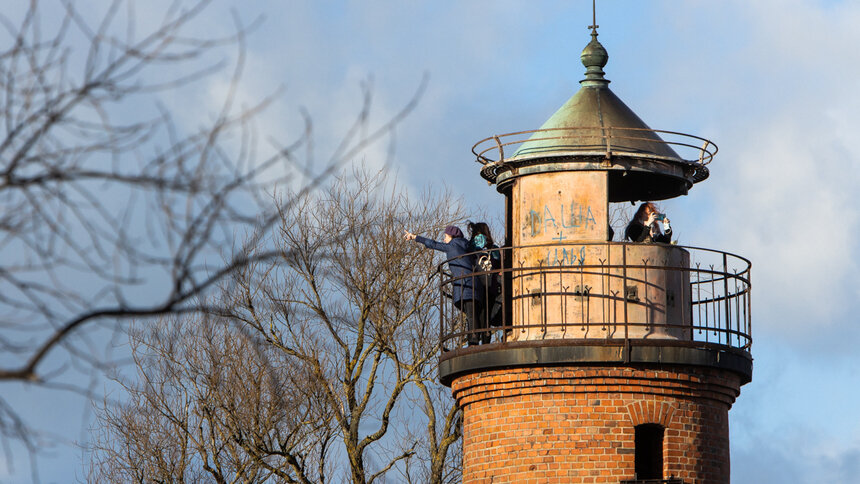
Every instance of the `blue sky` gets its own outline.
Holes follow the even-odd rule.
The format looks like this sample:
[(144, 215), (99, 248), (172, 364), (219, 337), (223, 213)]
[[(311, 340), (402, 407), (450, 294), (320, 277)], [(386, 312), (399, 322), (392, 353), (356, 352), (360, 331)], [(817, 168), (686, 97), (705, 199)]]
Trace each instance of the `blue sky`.
[[(753, 261), (753, 377), (730, 412), (733, 483), (850, 482), (860, 474), (860, 418), (855, 410), (860, 396), (860, 353), (854, 347), (860, 333), (860, 280), (857, 257), (860, 217), (855, 197), (860, 181), (860, 48), (860, 2), (820, 0), (682, 1), (605, 0), (598, 3), (599, 38), (611, 56), (605, 69), (613, 91), (653, 128), (691, 133), (713, 140), (720, 148), (707, 181), (694, 187), (687, 197), (663, 203), (683, 244), (715, 248), (743, 255)], [(591, 1), (470, 0), (421, 2), (343, 1), (235, 2), (216, 0), (198, 26), (201, 32), (231, 28), (230, 7), (247, 20), (264, 13), (265, 21), (250, 38), (242, 96), (250, 100), (283, 87), (283, 93), (258, 124), (262, 134), (289, 138), (301, 128), (300, 108), (307, 109), (314, 121), (317, 157), (323, 159), (327, 148), (345, 132), (360, 107), (362, 82), (373, 82), (373, 120), (383, 121), (406, 103), (427, 74), (430, 81), (417, 109), (397, 130), (394, 168), (401, 183), (412, 188), (447, 185), (478, 212), (502, 213), (501, 198), (480, 178), (469, 149), (476, 141), (495, 134), (538, 128), (577, 88), (584, 71), (578, 55), (589, 39)], [(167, 99), (189, 126), (216, 106), (230, 73), (207, 80), (207, 88), (188, 98)], [(43, 480), (68, 483), (81, 467), (78, 451), (61, 449), (41, 461)], [(386, 144), (370, 148), (363, 160), (372, 167), (382, 159)], [(14, 477), (0, 477), (0, 483), (27, 481), (26, 465), (17, 465)], [(71, 404), (63, 421), (79, 422), (84, 411)], [(66, 425), (70, 440), (80, 437), (80, 425)], [(138, 8), (145, 23), (158, 7)]]

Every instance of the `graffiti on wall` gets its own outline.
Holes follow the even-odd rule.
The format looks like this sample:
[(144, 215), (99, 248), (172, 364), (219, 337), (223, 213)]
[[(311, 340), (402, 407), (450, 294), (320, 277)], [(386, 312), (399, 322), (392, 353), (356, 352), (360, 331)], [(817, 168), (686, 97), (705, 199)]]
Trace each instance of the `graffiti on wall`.
[(527, 225), (530, 229), (530, 235), (533, 237), (542, 233), (554, 233), (559, 234), (552, 239), (561, 241), (566, 239), (565, 232), (573, 232), (581, 230), (587, 230), (591, 227), (596, 226), (596, 221), (590, 205), (583, 205), (572, 202), (568, 205), (561, 204), (557, 210), (549, 205), (544, 205), (541, 210), (530, 209), (527, 218)]
[(562, 247), (548, 248), (546, 251), (546, 258), (545, 260), (548, 265), (559, 266), (568, 266), (585, 264), (586, 254), (586, 250), (584, 246), (579, 248), (571, 247)]

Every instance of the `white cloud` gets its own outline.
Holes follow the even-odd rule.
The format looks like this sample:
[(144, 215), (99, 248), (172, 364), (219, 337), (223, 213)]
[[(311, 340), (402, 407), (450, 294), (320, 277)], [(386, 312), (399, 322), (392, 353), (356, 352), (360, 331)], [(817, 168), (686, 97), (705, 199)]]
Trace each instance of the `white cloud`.
[(845, 304), (855, 304), (854, 300), (845, 297), (851, 282), (858, 282), (854, 255), (860, 230), (853, 194), (858, 182), (858, 162), (833, 149), (835, 139), (824, 130), (788, 119), (767, 124), (753, 140), (753, 144), (729, 151), (736, 156), (730, 166), (734, 176), (719, 177), (727, 186), (720, 190), (715, 225), (726, 228), (722, 243), (743, 247), (755, 264), (755, 280), (764, 297), (757, 302), (764, 305), (764, 313), (781, 317), (764, 319), (764, 324), (779, 324), (782, 331), (795, 324), (800, 332), (817, 331), (817, 324), (827, 323)]
[(691, 191), (691, 196), (673, 202), (690, 222), (679, 226), (687, 235), (708, 246), (738, 253), (753, 260), (754, 329), (759, 337), (778, 338), (803, 348), (814, 338), (819, 345), (837, 333), (847, 334), (854, 331), (860, 283), (855, 253), (860, 232), (860, 217), (855, 197), (860, 180), (860, 145), (855, 140), (860, 128), (860, 94), (855, 88), (860, 77), (860, 28), (860, 6), (853, 1), (827, 5), (810, 0), (756, 2), (662, 2), (662, 15), (675, 29), (670, 34), (684, 41), (666, 44), (654, 58), (654, 74), (661, 78), (645, 96), (646, 120), (659, 127), (680, 122), (665, 129), (692, 130), (717, 142), (721, 150), (711, 167), (712, 177)]

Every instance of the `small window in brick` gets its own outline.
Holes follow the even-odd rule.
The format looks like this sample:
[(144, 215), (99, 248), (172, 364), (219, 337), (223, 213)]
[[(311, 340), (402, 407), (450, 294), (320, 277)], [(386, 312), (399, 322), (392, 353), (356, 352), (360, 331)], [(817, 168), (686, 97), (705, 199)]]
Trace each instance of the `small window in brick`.
[(664, 429), (661, 425), (655, 424), (643, 424), (635, 427), (635, 471), (637, 479), (662, 479), (663, 461), (663, 441)]

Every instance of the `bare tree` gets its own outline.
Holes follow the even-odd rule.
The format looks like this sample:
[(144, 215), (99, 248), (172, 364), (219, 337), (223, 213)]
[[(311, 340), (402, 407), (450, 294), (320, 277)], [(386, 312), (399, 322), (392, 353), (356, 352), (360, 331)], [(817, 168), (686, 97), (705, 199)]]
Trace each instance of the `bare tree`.
[[(240, 389), (239, 394), (262, 392), (266, 401), (287, 406), (282, 413), (260, 411), (261, 423), (249, 418), (232, 419), (243, 405), (223, 405), (209, 413), (223, 415), (211, 423), (220, 449), (242, 445), (243, 462), (251, 460), (267, 467), (265, 477), (272, 475), (289, 482), (334, 482), (373, 483), (395, 470), (413, 482), (451, 482), (457, 480), (458, 456), (454, 452), (461, 433), (459, 414), (449, 392), (437, 383), (439, 297), (432, 254), (402, 239), (402, 227), (436, 231), (459, 217), (459, 205), (445, 197), (424, 196), (414, 203), (391, 187), (386, 191), (382, 175), (369, 176), (361, 170), (352, 177), (341, 177), (321, 194), (292, 197), (295, 202), (282, 212), (278, 234), (273, 240), (282, 255), (277, 261), (257, 261), (238, 270), (223, 292), (218, 321), (231, 321), (235, 333), (241, 331), (244, 339), (255, 340), (270, 369), (256, 368), (257, 373), (277, 376), (278, 385)], [(175, 384), (166, 388), (149, 383), (171, 376), (193, 382), (201, 380), (181, 365), (188, 350), (174, 350), (171, 343), (156, 350), (169, 364), (149, 366), (137, 360), (142, 383), (128, 387), (133, 399), (117, 413), (105, 407), (98, 417), (102, 435), (95, 457), (95, 468), (116, 469), (119, 463), (140, 472), (158, 452), (148, 436), (170, 434), (162, 429), (169, 407), (186, 408), (188, 399), (174, 397)], [(306, 447), (270, 444), (264, 433), (267, 426), (299, 437)], [(191, 407), (210, 407), (225, 399), (207, 388), (204, 398), (194, 398)], [(222, 354), (218, 367), (229, 368), (246, 363), (233, 361), (249, 351), (244, 349), (233, 354)], [(169, 444), (177, 462), (187, 446), (183, 436)], [(214, 451), (194, 448), (194, 461), (211, 461)], [(180, 435), (200, 434), (183, 418), (168, 419), (182, 421)], [(232, 464), (232, 474), (253, 483), (255, 478)], [(280, 401), (268, 392), (300, 395)], [(140, 418), (149, 432), (134, 430)], [(170, 340), (157, 334), (155, 342)], [(249, 456), (265, 448), (265, 455)]]
[(610, 203), (609, 207), (608, 224), (615, 234), (612, 240), (620, 241), (624, 241), (626, 227), (632, 217), (634, 211), (631, 204), (627, 202), (621, 202), (619, 203)]
[[(115, 0), (98, 14), (65, 0), (48, 3), (32, 0), (17, 17), (9, 7), (0, 18), (0, 116), (0, 356), (0, 381), (24, 381), (65, 388), (111, 363), (104, 341), (123, 328), (123, 321), (206, 310), (203, 296), (228, 274), (253, 260), (273, 256), (252, 239), (253, 254), (240, 244), (248, 232), (263, 237), (293, 200), (283, 199), (281, 208), (272, 203), (273, 188), (287, 182), (303, 195), (386, 133), (413, 107), (418, 95), (388, 122), (368, 127), (369, 94), (355, 124), (328, 160), (312, 167), (295, 158), (298, 149), (311, 138), (310, 124), (292, 140), (274, 140), (262, 152), (253, 121), (272, 101), (264, 97), (255, 105), (239, 105), (237, 98), (244, 62), (245, 34), (255, 26), (235, 16), (235, 29), (222, 36), (196, 37), (195, 24), (210, 0), (175, 0), (154, 27), (138, 22), (133, 1)], [(198, 91), (205, 79), (227, 73), (229, 87), (219, 106), (192, 126), (177, 120), (170, 99)], [(34, 449), (31, 431), (7, 401), (0, 397), (0, 440), (15, 436)]]
[(274, 363), (279, 359), (271, 347), (257, 344), (225, 320), (214, 317), (187, 317), (167, 320), (138, 329), (131, 334), (136, 372), (135, 378), (121, 383), (127, 398), (120, 406), (107, 402), (99, 408), (97, 432), (92, 446), (94, 459), (89, 478), (91, 482), (237, 482), (248, 483), (265, 482), (274, 478), (282, 482), (308, 483), (325, 481), (326, 455), (332, 440), (331, 414), (298, 367)]
[[(416, 203), (394, 190), (383, 192), (384, 179), (360, 172), (353, 178), (340, 178), (320, 197), (303, 197), (283, 213), (277, 243), (285, 257), (275, 265), (251, 267), (237, 273), (235, 297), (230, 316), (244, 323), (296, 364), (303, 366), (326, 398), (334, 416), (352, 483), (372, 483), (403, 461), (411, 459), (423, 439), (396, 442), (389, 433), (396, 409), (409, 403), (408, 392), (429, 383), (428, 375), (434, 379), (439, 348), (438, 325), (438, 291), (432, 254), (402, 239), (402, 228), (409, 227), (429, 231), (438, 230), (462, 216), (460, 207), (446, 195), (435, 199), (426, 194)], [(433, 458), (444, 460), (450, 447), (449, 436), (460, 432), (454, 422), (456, 410), (442, 414), (453, 421), (448, 425), (427, 425), (428, 439), (436, 439)], [(394, 425), (400, 428), (411, 425), (409, 417)], [(433, 407), (415, 409), (427, 414)], [(258, 294), (265, 294), (262, 305)]]
[(419, 437), (415, 457), (411, 459), (404, 475), (406, 481), (412, 483), (445, 484), (461, 482), (462, 458), (462, 416), (457, 406), (451, 404), (450, 389), (442, 386), (438, 383), (438, 369), (434, 365), (433, 372), (416, 382), (421, 401), (415, 405), (421, 409), (427, 419), (425, 433)]

